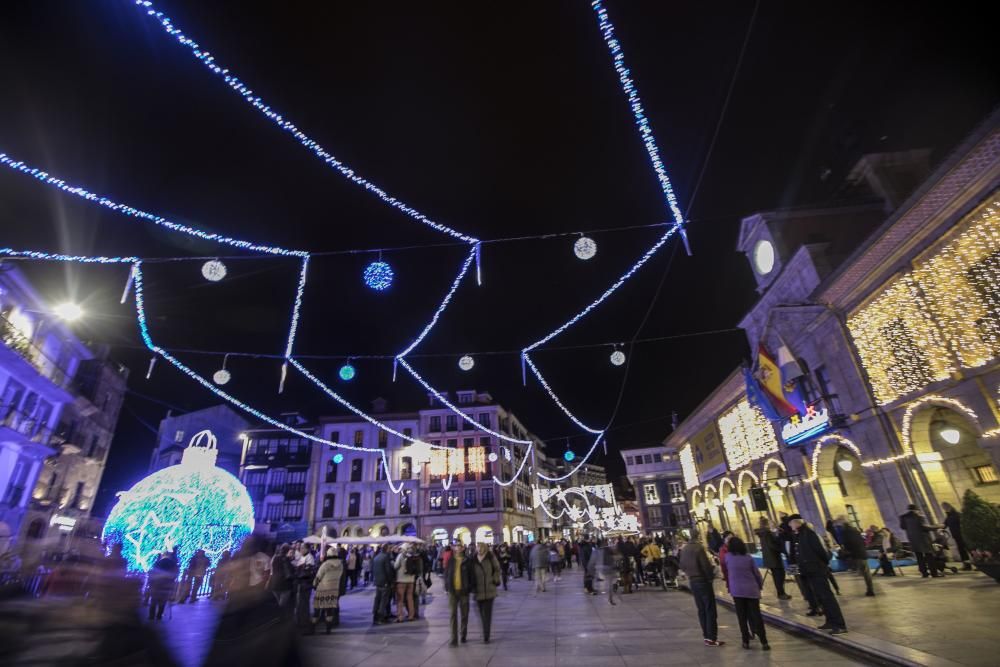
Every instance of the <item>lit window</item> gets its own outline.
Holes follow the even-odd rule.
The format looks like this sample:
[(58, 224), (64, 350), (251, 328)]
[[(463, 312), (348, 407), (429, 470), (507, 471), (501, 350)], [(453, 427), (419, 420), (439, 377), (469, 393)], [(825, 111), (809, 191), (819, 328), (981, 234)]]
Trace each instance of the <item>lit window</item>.
[(438, 510), (442, 509), (442, 504), (443, 492), (440, 490), (431, 490), (429, 495), (430, 505), (430, 510)]
[(980, 484), (997, 483), (999, 480), (996, 469), (992, 465), (988, 464), (972, 468)]
[(660, 502), (657, 486), (654, 484), (645, 484), (643, 487), (644, 498), (647, 505), (652, 505), (659, 504)]

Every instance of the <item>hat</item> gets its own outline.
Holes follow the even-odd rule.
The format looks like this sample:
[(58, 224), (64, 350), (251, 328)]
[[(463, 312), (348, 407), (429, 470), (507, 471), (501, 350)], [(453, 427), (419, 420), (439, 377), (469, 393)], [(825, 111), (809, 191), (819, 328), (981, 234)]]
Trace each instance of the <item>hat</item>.
[(789, 522), (797, 520), (802, 521), (804, 521), (803, 517), (799, 514), (796, 513), (791, 515), (787, 517)]

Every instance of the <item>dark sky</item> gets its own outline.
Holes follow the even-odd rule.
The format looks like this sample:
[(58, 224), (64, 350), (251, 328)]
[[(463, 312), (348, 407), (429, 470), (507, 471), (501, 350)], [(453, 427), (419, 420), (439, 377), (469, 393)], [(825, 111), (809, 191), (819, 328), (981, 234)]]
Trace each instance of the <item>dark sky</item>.
[[(579, 2), (474, 5), (464, 2), (271, 3), (161, 2), (158, 6), (277, 109), (351, 167), (434, 219), (484, 239), (642, 225), (666, 221), (666, 209), (589, 5)], [(652, 337), (733, 327), (754, 299), (750, 269), (734, 247), (740, 218), (755, 211), (826, 202), (852, 162), (865, 152), (930, 147), (937, 161), (1000, 100), (990, 26), (956, 5), (912, 2), (840, 3), (826, 10), (811, 5), (763, 2), (697, 201), (688, 212), (693, 258), (669, 246), (600, 309), (553, 343), (559, 345), (627, 341), (634, 335), (666, 270), (670, 269), (641, 336)], [(131, 3), (127, 1), (6, 3), (0, 11), (0, 149), (98, 193), (206, 229), (314, 252), (429, 244), (446, 240), (346, 181), (250, 108)], [(572, 237), (486, 245), (483, 285), (464, 283), (442, 321), (418, 351), (457, 354), (413, 361), (438, 388), (488, 390), (544, 439), (579, 434), (534, 382), (522, 388), (517, 355), (480, 355), (474, 371), (463, 375), (454, 364), (458, 353), (517, 349), (552, 329), (597, 296), (654, 241), (657, 228), (596, 235), (600, 252), (590, 263), (573, 258)], [(617, 2), (608, 5), (682, 207), (688, 208), (754, 6), (750, 3)], [(398, 351), (420, 330), (445, 292), (465, 252), (461, 245), (384, 253), (397, 272), (396, 286), (382, 295), (362, 287), (358, 274), (373, 255), (334, 255), (313, 259), (297, 351), (318, 354), (384, 354)], [(201, 280), (198, 260), (148, 266), (148, 297), (153, 333), (163, 347), (281, 353), (296, 276), (295, 261), (269, 258), (227, 261), (231, 278), (214, 285)], [(161, 361), (149, 382), (130, 306), (118, 305), (126, 270), (31, 264), (25, 268), (54, 302), (69, 295), (84, 302), (92, 314), (80, 330), (86, 338), (115, 345), (113, 355), (132, 368), (131, 388), (105, 478), (109, 493), (130, 485), (146, 466), (156, 426), (169, 405), (186, 410), (214, 404), (217, 399)], [(158, 256), (233, 254), (233, 250), (160, 231), (6, 171), (0, 172), (0, 244), (69, 252)], [(658, 442), (668, 431), (671, 410), (684, 416), (748, 354), (741, 334), (727, 333), (633, 347), (623, 399), (608, 438), (609, 451)], [(612, 415), (624, 373), (607, 362), (611, 347), (537, 353), (536, 359), (567, 404), (588, 423), (605, 424)], [(272, 413), (297, 408), (310, 415), (337, 413), (339, 407), (292, 373), (284, 396), (276, 395), (279, 361), (231, 359), (233, 393)], [(426, 404), (421, 389), (405, 375), (392, 385), (389, 361), (357, 361), (359, 376), (350, 386), (336, 381), (337, 360), (308, 364), (361, 407), (380, 394), (401, 410)], [(179, 354), (184, 361), (210, 376), (221, 358)]]

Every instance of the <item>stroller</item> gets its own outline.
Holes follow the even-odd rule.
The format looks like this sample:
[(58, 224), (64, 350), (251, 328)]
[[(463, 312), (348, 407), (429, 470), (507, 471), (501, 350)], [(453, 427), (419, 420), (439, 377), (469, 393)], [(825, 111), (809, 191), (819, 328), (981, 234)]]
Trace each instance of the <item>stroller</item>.
[(658, 586), (665, 591), (667, 588), (666, 578), (664, 573), (661, 559), (647, 561), (643, 567), (643, 575), (646, 585), (651, 586)]
[(671, 588), (678, 589), (677, 579), (679, 571), (679, 560), (673, 555), (668, 553), (664, 556), (663, 563), (663, 575), (665, 583), (665, 588)]

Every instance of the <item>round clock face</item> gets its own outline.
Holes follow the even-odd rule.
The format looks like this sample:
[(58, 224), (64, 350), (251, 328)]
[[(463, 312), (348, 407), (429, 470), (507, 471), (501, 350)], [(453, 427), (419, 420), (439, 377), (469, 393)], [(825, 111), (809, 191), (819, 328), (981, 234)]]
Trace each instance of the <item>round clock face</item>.
[(755, 270), (761, 275), (766, 275), (773, 270), (775, 261), (774, 245), (769, 240), (761, 240), (756, 243), (753, 252), (753, 262)]

